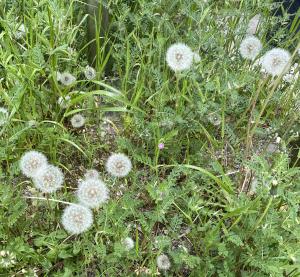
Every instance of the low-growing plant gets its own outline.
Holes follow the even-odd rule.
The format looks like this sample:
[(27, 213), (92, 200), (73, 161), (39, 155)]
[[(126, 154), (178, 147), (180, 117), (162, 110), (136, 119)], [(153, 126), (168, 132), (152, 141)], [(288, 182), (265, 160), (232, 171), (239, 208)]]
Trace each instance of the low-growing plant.
[[(268, 1), (194, 1), (186, 0), (144, 1), (109, 0), (99, 3), (97, 20), (92, 16), (90, 2), (74, 0), (28, 1), (7, 1), (0, 3), (0, 200), (0, 276), (238, 276), (300, 276), (299, 188), (300, 184), (299, 153), (299, 63), (300, 55), (299, 32), (299, 10), (290, 25), (287, 11), (281, 18), (273, 15), (280, 5)], [(100, 24), (103, 9), (108, 12), (110, 20), (104, 35)], [(91, 22), (95, 22), (95, 39), (86, 33)], [(88, 50), (92, 44), (95, 51)], [(97, 56), (88, 57), (91, 52)]]

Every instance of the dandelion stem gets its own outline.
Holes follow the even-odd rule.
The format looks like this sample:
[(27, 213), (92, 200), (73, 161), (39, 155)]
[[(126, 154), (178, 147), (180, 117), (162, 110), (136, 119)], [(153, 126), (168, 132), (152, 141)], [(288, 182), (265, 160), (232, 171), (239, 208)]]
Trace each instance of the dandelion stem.
[(74, 205), (81, 206), (78, 204), (68, 202), (55, 199), (42, 197), (24, 196), (25, 199), (33, 199), (40, 200), (51, 201), (65, 204), (70, 205)]

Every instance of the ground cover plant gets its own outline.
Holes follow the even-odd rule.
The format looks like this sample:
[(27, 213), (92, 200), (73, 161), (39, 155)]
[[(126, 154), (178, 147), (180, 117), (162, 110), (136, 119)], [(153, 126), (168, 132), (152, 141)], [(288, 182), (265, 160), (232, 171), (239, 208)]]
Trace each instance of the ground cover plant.
[[(96, 18), (87, 13), (98, 1), (29, 0), (7, 1), (0, 2), (0, 177), (0, 276), (265, 276), (300, 276), (299, 223), (299, 189), (300, 185), (299, 152), (299, 88), (299, 11), (293, 20), (284, 9), (280, 18), (273, 15), (282, 4), (257, 0), (196, 1), (186, 0), (145, 1), (110, 0), (95, 6)], [(89, 25), (93, 24), (94, 39), (90, 42)], [(104, 12), (108, 14), (109, 22), (101, 20)]]

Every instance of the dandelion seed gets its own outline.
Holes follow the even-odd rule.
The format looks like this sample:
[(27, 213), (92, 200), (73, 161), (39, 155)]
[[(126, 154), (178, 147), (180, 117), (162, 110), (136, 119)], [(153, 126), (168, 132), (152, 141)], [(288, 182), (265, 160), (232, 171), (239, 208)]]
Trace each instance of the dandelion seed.
[(63, 85), (68, 86), (69, 86), (75, 83), (76, 82), (76, 78), (71, 74), (67, 72), (63, 72), (65, 73), (62, 73), (60, 77), (60, 81)]
[(258, 14), (256, 15), (252, 18), (250, 20), (248, 24), (247, 33), (247, 34), (252, 35), (254, 35), (256, 33), (261, 20), (261, 16), (262, 15)]
[(98, 171), (94, 169), (89, 169), (91, 170), (87, 170), (84, 176), (85, 179), (100, 179), (100, 175)]
[(257, 57), (260, 52), (262, 48), (262, 44), (259, 39), (254, 36), (247, 36), (241, 43), (239, 50), (242, 57), (246, 59), (253, 60)]
[(86, 66), (85, 71), (84, 69), (84, 74), (86, 78), (86, 79), (91, 80), (95, 78), (96, 76), (96, 71), (93, 67), (89, 66)]
[(190, 48), (186, 45), (182, 43), (178, 43), (171, 45), (168, 49), (166, 55), (166, 60), (168, 65), (172, 70), (177, 72), (189, 69), (191, 66), (194, 58), (194, 54)]
[(5, 250), (1, 250), (0, 253), (0, 267), (2, 267), (6, 268), (14, 266), (16, 262), (16, 258), (15, 254), (9, 251)]
[(90, 228), (93, 223), (93, 216), (92, 211), (88, 208), (83, 206), (77, 205), (71, 205), (67, 207), (66, 207), (63, 213), (62, 218), (62, 224), (64, 228), (68, 233), (73, 234), (79, 234), (84, 232)]
[(79, 128), (83, 126), (84, 126), (85, 122), (85, 118), (80, 114), (75, 114), (71, 119), (71, 123), (74, 128)]
[(34, 151), (29, 151), (24, 154), (23, 155), (20, 160), (20, 168), (23, 174), (28, 177), (35, 177), (39, 170), (43, 167), (47, 165), (47, 159), (44, 154), (41, 153), (33, 150)]
[(60, 96), (57, 102), (60, 107), (64, 109), (65, 109), (69, 106), (71, 98), (68, 94), (67, 96), (64, 97)]
[(289, 69), (291, 56), (289, 52), (283, 49), (279, 48), (274, 48), (266, 53), (263, 57), (262, 62), (262, 67), (266, 72), (274, 77), (280, 75), (285, 71)]
[(129, 158), (125, 155), (120, 153), (115, 153), (117, 154), (112, 154), (108, 159), (106, 163), (106, 169), (112, 176), (119, 177), (126, 177), (131, 170), (132, 166), (132, 164)]
[(122, 242), (122, 244), (127, 251), (129, 251), (134, 248), (135, 243), (134, 242), (132, 238), (128, 237), (126, 237)]
[(94, 179), (90, 178), (80, 182), (77, 192), (77, 195), (78, 199), (81, 204), (90, 208), (96, 208), (108, 201), (109, 196), (109, 192), (107, 187), (104, 182), (98, 179)]
[(0, 107), (0, 126), (2, 126), (8, 122), (9, 113), (8, 113), (7, 109), (6, 109), (2, 107)]
[(157, 257), (157, 267), (162, 270), (168, 270), (170, 268), (171, 264), (169, 259), (167, 255), (163, 254)]
[(201, 58), (199, 54), (195, 52), (193, 54), (193, 62), (195, 63), (199, 63), (201, 60)]
[(39, 169), (34, 179), (34, 184), (38, 189), (44, 193), (51, 193), (56, 191), (61, 188), (64, 181), (64, 176), (62, 172), (58, 167), (52, 165), (48, 165), (43, 167)]
[(15, 37), (16, 39), (20, 39), (24, 37), (26, 34), (27, 30), (24, 24), (21, 24), (18, 28), (18, 29), (15, 33)]

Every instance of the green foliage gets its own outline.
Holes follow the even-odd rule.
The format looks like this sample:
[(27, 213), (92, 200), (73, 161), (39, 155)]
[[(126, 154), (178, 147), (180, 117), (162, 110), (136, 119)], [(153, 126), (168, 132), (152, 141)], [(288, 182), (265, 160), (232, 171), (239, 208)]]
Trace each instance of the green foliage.
[[(271, 1), (193, 1), (187, 0), (145, 1), (111, 0), (104, 3), (110, 15), (110, 28), (102, 46), (97, 43), (96, 80), (88, 81), (84, 76), (89, 42), (86, 35), (87, 19), (85, 1), (65, 1), (61, 0), (31, 1), (6, 1), (5, 5), (0, 4), (0, 105), (9, 110), (9, 121), (0, 128), (0, 276), (133, 276), (137, 275), (188, 276), (299, 276), (300, 261), (299, 192), (300, 181), (299, 158), (299, 110), (296, 102), (299, 97), (299, 80), (292, 84), (267, 78), (240, 57), (238, 47), (245, 33), (249, 19), (260, 12), (263, 19), (257, 35), (264, 44), (263, 53), (277, 45), (294, 52), (299, 35), (287, 29), (284, 18), (274, 18)], [(101, 208), (94, 210), (94, 223), (91, 229), (80, 235), (68, 235), (59, 221), (65, 205), (62, 201), (73, 202), (78, 182), (88, 167), (99, 170), (110, 191), (110, 200)], [(44, 197), (20, 171), (19, 160), (23, 153), (33, 148), (44, 153), (50, 162), (61, 167), (65, 175), (65, 186), (45, 201), (29, 197)], [(201, 61), (186, 72), (175, 74), (166, 66), (165, 55), (168, 46), (177, 41), (183, 41), (201, 56)], [(111, 152), (126, 152), (134, 165), (129, 176), (123, 179), (113, 179), (106, 173), (104, 163)], [(73, 86), (63, 86), (56, 78), (57, 71), (72, 73), (78, 80)], [(71, 128), (70, 118), (80, 111), (88, 120), (83, 129)], [(163, 253), (170, 258), (171, 268), (165, 272), (157, 270), (156, 257)], [(8, 251), (15, 256), (15, 262), (3, 267), (1, 251)], [(133, 238), (134, 248), (128, 251), (121, 242), (127, 237)], [(102, 72), (109, 58), (113, 62), (112, 72), (107, 76)], [(59, 97), (71, 99), (64, 108), (59, 103)], [(24, 34), (19, 35), (21, 23), (25, 26)], [(295, 53), (293, 62), (299, 62), (299, 56)], [(105, 55), (104, 46), (109, 46), (109, 53)], [(164, 143), (164, 149), (158, 149), (158, 143)]]

